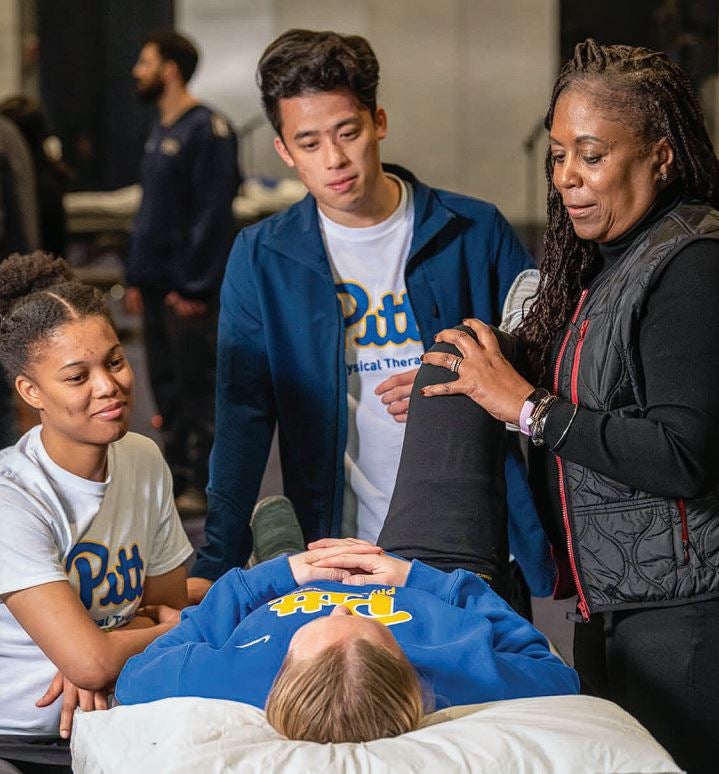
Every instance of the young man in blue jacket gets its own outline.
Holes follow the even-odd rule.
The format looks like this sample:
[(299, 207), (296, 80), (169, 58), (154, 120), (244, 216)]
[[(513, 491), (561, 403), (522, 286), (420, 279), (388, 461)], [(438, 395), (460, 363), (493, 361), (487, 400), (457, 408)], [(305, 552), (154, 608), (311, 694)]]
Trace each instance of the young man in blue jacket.
[[(375, 542), (388, 509), (400, 456), (409, 396), (420, 357), (439, 330), (472, 316), (492, 324), (499, 322), (503, 300), (516, 275), (533, 263), (495, 206), (469, 197), (429, 188), (403, 168), (381, 164), (379, 146), (387, 131), (387, 115), (375, 102), (380, 69), (369, 43), (361, 37), (291, 29), (271, 44), (260, 59), (258, 73), (265, 110), (276, 131), (275, 149), (309, 189), (308, 197), (290, 209), (241, 232), (231, 252), (222, 289), (218, 349), (216, 436), (209, 466), (207, 540), (188, 581), (190, 600), (197, 602), (219, 575), (246, 562), (253, 547), (249, 523), (277, 424), (285, 492), (294, 505), (306, 540), (350, 534)], [(536, 593), (549, 593), (545, 544), (519, 460), (508, 458), (510, 531), (524, 540), (513, 547)]]
[(279, 557), (247, 571), (233, 569), (215, 584), (200, 606), (185, 610), (180, 624), (127, 663), (117, 682), (116, 695), (121, 704), (134, 704), (175, 696), (192, 696), (236, 700), (267, 709), (268, 721), (288, 738), (322, 742), (363, 742), (416, 729), (425, 711), (448, 706), (543, 695), (574, 694), (579, 690), (577, 674), (549, 652), (545, 638), (498, 597), (480, 577), (461, 569), (448, 574), (415, 560), (410, 563), (362, 541), (325, 539), (314, 544), (306, 553)]

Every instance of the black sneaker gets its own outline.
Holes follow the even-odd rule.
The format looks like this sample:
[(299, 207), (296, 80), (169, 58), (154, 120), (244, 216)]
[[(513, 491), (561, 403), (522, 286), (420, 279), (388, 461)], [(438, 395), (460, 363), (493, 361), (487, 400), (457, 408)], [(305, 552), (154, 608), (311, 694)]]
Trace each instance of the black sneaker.
[(306, 550), (304, 537), (292, 504), (288, 498), (280, 495), (272, 495), (264, 498), (258, 502), (253, 510), (250, 522), (250, 527), (252, 531), (254, 547), (251, 564), (256, 564), (276, 557), (283, 554), (294, 554)]

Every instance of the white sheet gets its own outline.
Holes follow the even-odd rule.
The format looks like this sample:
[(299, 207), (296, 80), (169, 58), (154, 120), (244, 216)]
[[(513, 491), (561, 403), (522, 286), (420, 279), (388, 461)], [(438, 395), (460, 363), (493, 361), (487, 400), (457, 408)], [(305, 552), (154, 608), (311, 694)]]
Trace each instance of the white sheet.
[(291, 742), (279, 736), (265, 721), (264, 713), (252, 707), (228, 701), (181, 698), (99, 712), (76, 714), (72, 742), (74, 772), (81, 774), (161, 774), (235, 772), (266, 774), (273, 772), (303, 772), (361, 774), (416, 774), (420, 772), (490, 774), (573, 774), (609, 772), (616, 774), (666, 774), (680, 771), (667, 753), (636, 720), (612, 703), (584, 696), (568, 696), (517, 700), (454, 708), (430, 715), (424, 728), (394, 739), (384, 739), (365, 744), (323, 745)]

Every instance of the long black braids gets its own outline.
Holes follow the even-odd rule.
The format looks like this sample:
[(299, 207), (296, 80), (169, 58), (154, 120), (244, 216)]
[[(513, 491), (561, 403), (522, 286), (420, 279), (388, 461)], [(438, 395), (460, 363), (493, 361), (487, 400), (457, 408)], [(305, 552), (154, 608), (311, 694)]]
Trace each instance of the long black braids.
[[(681, 182), (685, 197), (708, 202), (719, 209), (719, 165), (697, 100), (685, 73), (663, 53), (624, 45), (601, 46), (590, 38), (576, 46), (573, 57), (564, 65), (555, 83), (545, 121), (546, 129), (551, 129), (556, 103), (562, 92), (571, 87), (590, 95), (597, 110), (607, 119), (619, 122), (631, 129), (647, 144), (666, 137), (674, 152), (671, 180)], [(548, 386), (551, 378), (549, 359), (553, 342), (565, 325), (596, 266), (598, 254), (595, 243), (580, 239), (575, 233), (559, 192), (552, 183), (553, 165), (549, 149), (544, 163), (548, 187), (547, 208), (548, 216), (540, 283), (534, 304), (517, 332), (528, 344), (529, 375), (535, 382)]]

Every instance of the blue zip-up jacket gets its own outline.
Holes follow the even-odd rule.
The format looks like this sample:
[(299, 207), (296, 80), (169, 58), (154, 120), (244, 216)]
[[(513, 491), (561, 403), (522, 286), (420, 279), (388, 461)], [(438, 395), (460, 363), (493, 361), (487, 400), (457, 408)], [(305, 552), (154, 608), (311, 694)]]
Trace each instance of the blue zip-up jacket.
[[(343, 462), (347, 431), (347, 391), (342, 310), (321, 235), (315, 199), (309, 195), (298, 204), (239, 233), (230, 255), (222, 288), (218, 340), (216, 423), (208, 489), (207, 545), (202, 548), (191, 575), (214, 580), (233, 567), (245, 565), (252, 547), (249, 520), (262, 480), (275, 426), (278, 422), (284, 491), (293, 503), (307, 540), (340, 535), (344, 481)], [(405, 272), (407, 290), (425, 350), (433, 344), (433, 335), (472, 316), (497, 325), (507, 291), (518, 273), (534, 263), (494, 204), (427, 187), (401, 167), (385, 165), (385, 170), (409, 182), (413, 186), (414, 232)], [(534, 594), (549, 595), (554, 571), (520, 458), (509, 456), (507, 466), (510, 543)]]
[(460, 569), (448, 574), (414, 560), (404, 588), (379, 585), (353, 586), (323, 580), (298, 588), (286, 557), (281, 557), (246, 571), (233, 569), (215, 584), (201, 604), (183, 611), (181, 623), (127, 662), (117, 681), (116, 696), (121, 704), (133, 704), (177, 696), (192, 696), (240, 701), (263, 708), (274, 679), (287, 652), (291, 637), (302, 625), (327, 614), (338, 604), (346, 605), (355, 614), (373, 618), (390, 627), (391, 631), (435, 700), (436, 708), (524, 697), (578, 693), (579, 683), (576, 672), (550, 653), (545, 638), (496, 595), (480, 577)]

